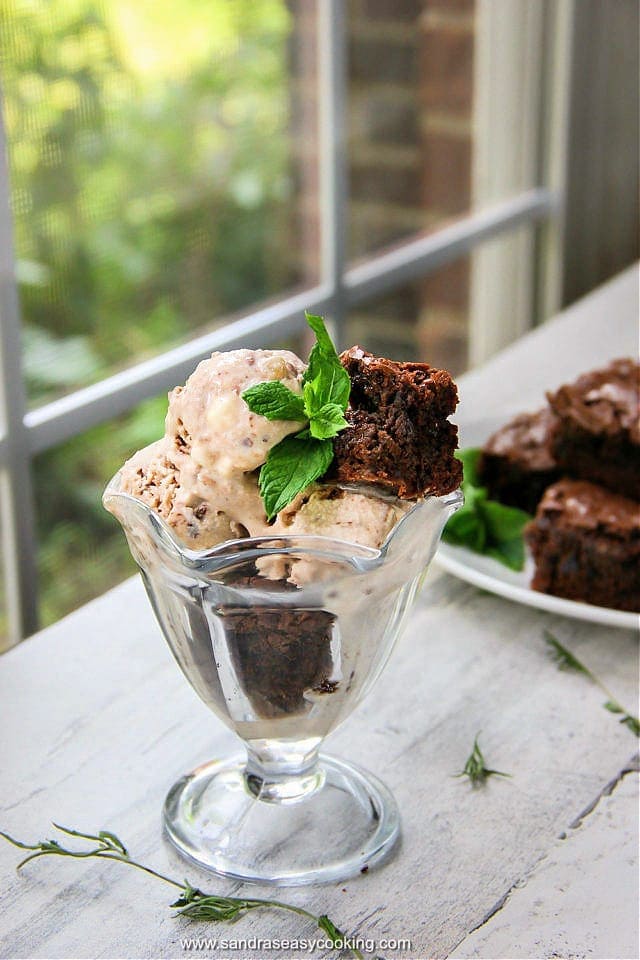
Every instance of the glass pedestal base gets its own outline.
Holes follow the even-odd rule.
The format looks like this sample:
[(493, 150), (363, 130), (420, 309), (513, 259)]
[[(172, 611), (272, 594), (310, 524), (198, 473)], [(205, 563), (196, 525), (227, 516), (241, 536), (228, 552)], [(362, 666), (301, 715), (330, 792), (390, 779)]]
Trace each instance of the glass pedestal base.
[(390, 851), (399, 835), (400, 825), (398, 809), (392, 795), (377, 778), (348, 763), (321, 755), (317, 766), (306, 775), (306, 793), (298, 799), (274, 801), (269, 793), (246, 774), (246, 757), (208, 763), (182, 778), (172, 787), (165, 801), (164, 822), (169, 838), (182, 854), (202, 867), (238, 880), (285, 886), (344, 880), (383, 859)]

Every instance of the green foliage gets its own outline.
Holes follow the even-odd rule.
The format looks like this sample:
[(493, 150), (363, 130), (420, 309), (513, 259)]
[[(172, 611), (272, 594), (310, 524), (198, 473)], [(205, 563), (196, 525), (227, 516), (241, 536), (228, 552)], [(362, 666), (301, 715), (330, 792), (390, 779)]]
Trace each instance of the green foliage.
[(487, 555), (516, 571), (524, 569), (525, 551), (523, 533), (524, 527), (531, 517), (523, 511), (489, 499), (487, 489), (479, 484), (478, 465), (481, 453), (480, 448), (468, 448), (455, 454), (463, 464), (463, 481), (461, 486), (464, 496), (464, 506), (449, 519), (442, 538), (447, 542), (466, 547), (475, 552)]
[(16, 221), (16, 243), (21, 266), (23, 316), (27, 327), (49, 332), (53, 338), (83, 337), (95, 360), (80, 376), (70, 368), (67, 383), (46, 384), (29, 377), (30, 396), (38, 403), (56, 393), (46, 387), (73, 387), (96, 378), (116, 365), (185, 337), (217, 316), (239, 308), (294, 281), (286, 225), (292, 181), (289, 165), (286, 42), (290, 19), (283, 0), (191, 0), (177, 6), (168, 0), (154, 2), (152, 14), (122, 1), (104, 5), (90, 0), (41, 0), (27, 6), (8, 0), (4, 13), (5, 49), (2, 71)]
[(36, 458), (34, 473), (36, 499), (38, 504), (39, 566), (42, 620), (46, 624), (104, 591), (135, 571), (122, 531), (115, 519), (102, 508), (101, 495), (107, 481), (133, 451), (152, 442), (162, 434), (167, 403), (164, 395), (143, 403), (130, 414), (99, 426)]
[[(9, 147), (28, 397), (34, 407), (212, 326), (214, 319), (279, 291), (298, 280), (290, 222), (293, 181), (290, 161), (287, 44), (291, 18), (285, 0), (156, 0), (152, 6), (114, 0), (106, 5), (96, 0), (4, 0), (0, 29), (3, 56), (0, 65)], [(98, 428), (36, 459), (36, 482), (39, 509), (40, 559), (45, 622), (67, 611), (131, 571), (123, 539), (99, 504), (104, 482), (134, 449), (161, 433), (163, 400), (146, 405), (125, 420)]]

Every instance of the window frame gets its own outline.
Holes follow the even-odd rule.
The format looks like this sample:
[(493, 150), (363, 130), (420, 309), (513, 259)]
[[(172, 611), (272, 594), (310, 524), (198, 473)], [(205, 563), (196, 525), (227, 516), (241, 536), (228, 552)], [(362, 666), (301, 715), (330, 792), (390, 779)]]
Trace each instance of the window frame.
[[(414, 237), (352, 266), (346, 263), (346, 220), (348, 193), (346, 128), (347, 92), (346, 6), (342, 0), (319, 0), (317, 16), (320, 186), (319, 204), (321, 227), (319, 284), (226, 319), (225, 325), (32, 411), (27, 410), (21, 353), (21, 329), (10, 211), (10, 190), (4, 122), (0, 109), (0, 499), (9, 646), (38, 629), (35, 517), (31, 472), (33, 456), (134, 408), (137, 404), (183, 381), (197, 363), (215, 350), (255, 345), (257, 336), (263, 345), (304, 330), (304, 309), (330, 315), (338, 343), (342, 345), (346, 310), (410, 281), (419, 280), (492, 239), (503, 236), (525, 224), (543, 224), (546, 235), (553, 234), (554, 224), (561, 223), (563, 192), (556, 176), (544, 177), (548, 164), (541, 165), (538, 187), (516, 191), (506, 199), (464, 217), (425, 236)], [(552, 119), (567, 123), (563, 111), (555, 110)], [(562, 0), (562, 16), (572, 0)]]

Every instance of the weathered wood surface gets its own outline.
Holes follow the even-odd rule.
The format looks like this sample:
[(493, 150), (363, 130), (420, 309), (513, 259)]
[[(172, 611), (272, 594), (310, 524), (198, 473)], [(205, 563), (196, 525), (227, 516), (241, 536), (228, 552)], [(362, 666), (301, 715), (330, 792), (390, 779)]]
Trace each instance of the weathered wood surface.
[[(327, 749), (375, 771), (394, 791), (403, 815), (403, 843), (387, 865), (343, 884), (276, 892), (276, 896), (329, 915), (348, 932), (374, 938), (410, 938), (410, 950), (380, 949), (386, 957), (624, 956), (624, 944), (637, 944), (637, 867), (637, 820), (629, 796), (636, 774), (624, 772), (638, 747), (635, 737), (602, 707), (603, 695), (582, 676), (559, 672), (546, 653), (541, 631), (547, 626), (574, 650), (631, 710), (637, 702), (638, 635), (556, 617), (485, 594), (432, 568), (405, 633), (375, 691), (327, 742)], [(208, 876), (180, 860), (160, 836), (160, 810), (167, 789), (178, 776), (200, 762), (234, 749), (235, 739), (202, 705), (177, 669), (162, 640), (137, 577), (0, 658), (0, 828), (32, 840), (50, 834), (49, 819), (87, 829), (110, 828), (123, 837), (137, 858), (214, 891), (235, 892), (240, 886)], [(182, 937), (314, 936), (316, 931), (294, 919), (264, 912), (247, 916), (231, 927), (188, 923), (171, 917), (172, 889), (119, 864), (42, 860), (15, 875), (16, 850), (0, 845), (0, 957), (182, 957)], [(636, 275), (626, 274), (553, 324), (516, 346), (463, 384), (464, 408), (495, 408), (501, 393), (508, 405), (597, 362), (634, 349)], [(514, 775), (508, 780), (492, 779), (479, 790), (456, 778), (478, 730), (489, 764)], [(220, 957), (301, 956), (302, 951), (214, 949), (203, 954)], [(578, 897), (562, 895), (581, 878)], [(274, 892), (245, 886), (249, 896)], [(612, 876), (626, 877), (612, 893)], [(613, 782), (611, 794), (595, 803)]]
[(573, 824), (551, 847), (526, 884), (515, 889), (505, 904), (489, 921), (464, 940), (452, 958), (482, 958), (583, 957), (638, 958), (638, 925), (630, 910), (632, 893), (638, 891), (638, 863), (634, 853), (638, 837), (638, 780), (630, 766), (610, 785), (593, 810)]

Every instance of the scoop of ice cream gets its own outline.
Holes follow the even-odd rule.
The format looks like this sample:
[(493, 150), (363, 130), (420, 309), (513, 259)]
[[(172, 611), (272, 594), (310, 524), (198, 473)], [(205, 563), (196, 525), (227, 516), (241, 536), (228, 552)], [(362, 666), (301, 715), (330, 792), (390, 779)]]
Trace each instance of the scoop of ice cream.
[(165, 437), (134, 455), (122, 468), (121, 489), (144, 501), (170, 525), (180, 540), (193, 549), (206, 549), (228, 539), (270, 533), (253, 471), (263, 464), (270, 449), (303, 425), (292, 421), (272, 421), (251, 412), (241, 394), (252, 385), (269, 380), (280, 380), (293, 392), (300, 393), (304, 364), (294, 353), (283, 351), (242, 349), (213, 355), (200, 363), (183, 387), (176, 387), (169, 395), (169, 407), (165, 423)]
[(313, 485), (301, 494), (278, 515), (271, 529), (272, 534), (324, 536), (377, 547), (381, 544), (395, 524), (411, 505), (392, 499), (384, 500), (335, 486)]
[[(400, 519), (413, 505), (409, 502), (404, 502), (391, 498), (385, 499), (330, 485), (314, 485), (301, 494), (278, 515), (270, 530), (273, 535), (302, 536), (322, 536), (375, 548), (379, 548)], [(287, 569), (280, 558), (259, 561), (262, 574), (274, 579), (287, 576), (290, 581), (300, 585), (310, 582), (322, 575), (320, 566), (314, 561), (298, 559)], [(329, 575), (332, 569), (326, 568), (324, 574)]]
[(124, 466), (121, 475), (121, 489), (143, 501), (169, 524), (179, 539), (192, 549), (204, 549), (225, 540), (246, 535), (246, 531), (217, 504), (211, 503), (205, 483), (199, 482), (187, 455), (173, 448), (167, 439), (164, 438), (137, 452)]
[(289, 434), (300, 430), (304, 424), (282, 420), (271, 421), (250, 411), (241, 394), (250, 387), (261, 382), (278, 380), (295, 393), (302, 394), (301, 383), (305, 365), (296, 355), (288, 351), (242, 349), (222, 353), (218, 352), (200, 363), (183, 387), (177, 387), (170, 393), (165, 433), (180, 449), (189, 454), (193, 462), (210, 476), (229, 475), (253, 471), (263, 464), (269, 450)]

